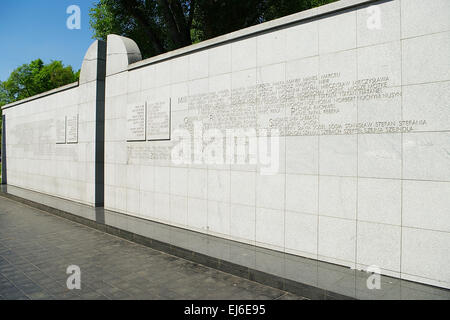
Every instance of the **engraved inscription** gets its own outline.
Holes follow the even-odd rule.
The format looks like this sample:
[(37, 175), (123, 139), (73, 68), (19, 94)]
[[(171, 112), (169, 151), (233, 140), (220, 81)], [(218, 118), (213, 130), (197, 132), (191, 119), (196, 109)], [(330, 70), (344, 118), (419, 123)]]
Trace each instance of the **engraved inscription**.
[(170, 140), (170, 98), (165, 101), (156, 102), (147, 104), (147, 140)]
[(56, 143), (59, 144), (65, 144), (66, 142), (66, 117), (61, 117), (55, 120), (55, 127)]
[(171, 157), (171, 145), (160, 145), (138, 144), (131, 144), (127, 146), (127, 164), (139, 164), (143, 165), (148, 164), (154, 164), (154, 161), (170, 161)]
[(177, 99), (188, 102), (188, 115), (182, 128), (192, 131), (194, 122), (201, 122), (204, 130), (212, 128), (222, 130), (255, 128), (258, 133), (262, 130), (270, 130), (277, 129), (281, 136), (329, 135), (344, 134), (370, 134), (381, 133), (410, 132), (419, 127), (426, 125), (426, 121), (422, 119), (408, 119), (401, 121), (387, 118), (373, 123), (358, 122), (358, 102), (367, 102), (379, 100), (388, 102), (392, 100), (401, 98), (401, 88), (390, 86), (389, 77), (385, 76), (351, 81), (341, 79), (341, 73), (328, 73), (284, 81), (262, 83), (257, 85), (216, 92), (210, 92)]
[(127, 108), (127, 141), (145, 141), (146, 137), (146, 127), (145, 123), (146, 115), (146, 102), (141, 104), (133, 105), (129, 105)]
[(78, 115), (73, 115), (71, 116), (67, 116), (66, 120), (67, 136), (67, 143), (78, 143)]
[[(16, 142), (15, 149), (18, 155), (23, 158), (33, 158), (45, 160), (45, 159), (54, 158), (62, 160), (67, 160), (78, 161), (78, 154), (76, 149), (67, 146), (65, 140), (65, 115), (56, 119), (52, 118), (47, 119), (16, 124), (11, 130), (11, 137)], [(64, 130), (64, 137), (61, 137), (61, 142), (55, 144), (55, 128), (58, 121), (61, 129)]]
[[(225, 137), (228, 129), (237, 129), (250, 135), (254, 132), (260, 137), (274, 129), (281, 136), (349, 135), (360, 134), (404, 133), (420, 130), (429, 125), (427, 119), (392, 119), (388, 113), (385, 117), (376, 109), (380, 105), (385, 104), (400, 108), (402, 91), (400, 87), (392, 85), (388, 76), (377, 77), (355, 80), (344, 79), (339, 72), (323, 74), (313, 74), (303, 77), (284, 81), (270, 82), (219, 91), (213, 91), (192, 95), (174, 97), (178, 111), (170, 130), (188, 131), (192, 143), (202, 138), (201, 134), (210, 129), (218, 130)], [(128, 161), (164, 161), (170, 158), (170, 148), (146, 145), (138, 149), (134, 148), (128, 149)], [(153, 105), (149, 111), (148, 130), (154, 132), (148, 136), (162, 133), (158, 130), (167, 128), (167, 121), (162, 110), (164, 104), (160, 102)], [(377, 120), (361, 121), (361, 112), (378, 113)], [(364, 109), (358, 110), (362, 105), (369, 106)], [(155, 122), (151, 125), (151, 112)]]

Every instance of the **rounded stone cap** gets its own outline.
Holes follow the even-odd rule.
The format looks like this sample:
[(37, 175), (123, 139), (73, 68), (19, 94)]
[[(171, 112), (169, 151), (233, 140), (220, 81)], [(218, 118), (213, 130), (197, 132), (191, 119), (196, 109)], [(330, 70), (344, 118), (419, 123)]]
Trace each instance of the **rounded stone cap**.
[(97, 40), (91, 44), (86, 53), (83, 60), (80, 75), (79, 83), (81, 84), (97, 80), (98, 79), (104, 77), (104, 66), (106, 59), (106, 42), (99, 40)]
[(139, 48), (136, 43), (132, 40), (128, 38), (112, 34), (107, 36), (107, 57), (106, 74), (107, 76), (127, 70), (129, 64), (142, 60), (142, 56)]

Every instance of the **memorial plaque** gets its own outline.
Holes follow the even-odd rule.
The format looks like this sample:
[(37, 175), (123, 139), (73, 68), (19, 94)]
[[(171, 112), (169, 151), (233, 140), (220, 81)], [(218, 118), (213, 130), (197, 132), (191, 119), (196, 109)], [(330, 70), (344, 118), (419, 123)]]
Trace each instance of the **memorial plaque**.
[(78, 115), (79, 114), (71, 116), (67, 116), (66, 121), (67, 139), (67, 143), (78, 143)]
[(66, 117), (62, 117), (60, 118), (55, 120), (55, 125), (56, 139), (56, 143), (59, 144), (65, 144), (66, 142)]
[(143, 104), (128, 105), (127, 110), (127, 141), (145, 141), (146, 137), (146, 127), (145, 123), (146, 115), (146, 103), (141, 103)]
[(148, 132), (147, 137), (148, 140), (170, 140), (170, 125), (171, 99), (166, 99), (168, 100), (148, 104), (147, 127)]

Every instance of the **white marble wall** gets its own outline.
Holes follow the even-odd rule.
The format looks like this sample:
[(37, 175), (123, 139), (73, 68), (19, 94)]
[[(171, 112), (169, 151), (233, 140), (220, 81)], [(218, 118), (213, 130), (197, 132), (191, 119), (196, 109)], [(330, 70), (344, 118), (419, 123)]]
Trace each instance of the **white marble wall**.
[[(97, 93), (99, 88), (97, 63), (98, 55), (98, 40), (87, 51), (83, 65), (79, 82), (14, 104), (5, 106), (2, 112), (6, 117), (7, 184), (32, 190), (90, 205), (96, 204), (95, 193), (95, 157)], [(56, 128), (57, 121), (64, 121), (65, 117), (78, 116), (78, 128), (76, 143), (58, 143)], [(100, 89), (104, 90), (104, 83)]]
[[(116, 68), (106, 77), (105, 165), (105, 208), (197, 231), (307, 257), (363, 269), (371, 265), (379, 266), (384, 274), (450, 288), (450, 202), (448, 198), (450, 187), (450, 0), (395, 0), (370, 4), (376, 7), (361, 6), (270, 32), (266, 32), (194, 52), (184, 51), (185, 55), (170, 54), (164, 59), (153, 58), (139, 68)], [(169, 151), (177, 141), (126, 142), (126, 105), (172, 98), (172, 130), (182, 128), (186, 120), (198, 115), (198, 110), (176, 98), (244, 88), (248, 89), (261, 84), (281, 82), (334, 73), (340, 75), (331, 82), (338, 82), (348, 89), (357, 80), (388, 77), (382, 84), (381, 96), (367, 99), (360, 95), (352, 100), (335, 102), (333, 112), (320, 112), (318, 123), (326, 129), (336, 124), (355, 129), (342, 134), (331, 133), (307, 134), (282, 133), (279, 142), (279, 170), (273, 175), (263, 175), (259, 164), (191, 164), (175, 165), (171, 160)], [(280, 99), (281, 109), (268, 115), (256, 112), (255, 128), (266, 128), (270, 117), (283, 119), (278, 125), (282, 132), (289, 126), (292, 112), (285, 100)], [(211, 104), (210, 112), (215, 115), (225, 114), (231, 104), (226, 98), (220, 104)], [(392, 122), (375, 133), (364, 131), (363, 123)], [(249, 99), (248, 105), (259, 110), (265, 105), (264, 99)], [(323, 13), (335, 4), (310, 11)]]

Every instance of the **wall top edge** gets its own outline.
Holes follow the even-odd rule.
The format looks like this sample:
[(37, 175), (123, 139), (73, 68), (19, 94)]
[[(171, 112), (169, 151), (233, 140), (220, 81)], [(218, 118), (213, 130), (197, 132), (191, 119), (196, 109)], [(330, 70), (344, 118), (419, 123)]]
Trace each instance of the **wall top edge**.
[(79, 86), (79, 82), (77, 81), (72, 83), (50, 90), (21, 100), (2, 106), (2, 110), (3, 110), (17, 106), (28, 102), (48, 96), (54, 94), (74, 88)]
[[(303, 11), (243, 29), (195, 44), (142, 60), (129, 65), (127, 70), (129, 71), (166, 60), (198, 51), (237, 40), (243, 38), (270, 31), (307, 20), (321, 17), (321, 16), (334, 13), (373, 2), (379, 2), (383, 0), (342, 0), (332, 3)], [(392, 0), (385, 0), (385, 2), (394, 1)]]

